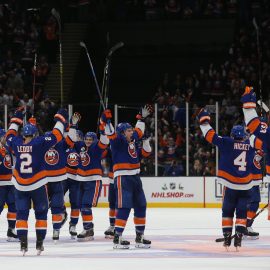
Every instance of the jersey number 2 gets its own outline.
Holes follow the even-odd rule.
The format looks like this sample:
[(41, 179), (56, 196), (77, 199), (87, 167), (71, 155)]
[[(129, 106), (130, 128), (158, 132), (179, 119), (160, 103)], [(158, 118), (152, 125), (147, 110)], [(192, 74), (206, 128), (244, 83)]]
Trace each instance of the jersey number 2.
[(31, 168), (32, 162), (32, 156), (28, 153), (24, 153), (20, 155), (21, 163), (20, 168), (20, 172), (23, 173), (32, 173), (32, 166)]
[(246, 157), (246, 151), (243, 151), (239, 156), (234, 159), (234, 164), (235, 166), (239, 166), (238, 170), (241, 171), (246, 171), (246, 164), (247, 166)]

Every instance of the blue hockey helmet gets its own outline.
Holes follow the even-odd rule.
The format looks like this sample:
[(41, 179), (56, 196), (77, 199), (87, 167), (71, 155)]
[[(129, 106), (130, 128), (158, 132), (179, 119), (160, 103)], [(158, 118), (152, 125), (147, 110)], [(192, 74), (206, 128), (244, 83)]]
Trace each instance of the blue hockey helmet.
[(4, 137), (6, 135), (6, 131), (4, 129), (0, 128), (0, 138)]
[(125, 122), (121, 122), (123, 123), (119, 123), (116, 128), (116, 132), (119, 133), (121, 133), (130, 128), (132, 128), (132, 127), (129, 123)]
[(50, 136), (52, 133), (52, 131), (48, 131), (44, 133), (44, 136)]
[(76, 130), (76, 134), (78, 139), (81, 141), (83, 141), (84, 137), (83, 132), (80, 130)]
[(22, 131), (22, 135), (25, 136), (33, 136), (38, 132), (37, 127), (31, 124), (27, 124), (23, 127)]
[(97, 134), (94, 132), (87, 132), (84, 137), (84, 139), (88, 138), (92, 138), (94, 143), (95, 142), (97, 141)]
[(239, 140), (243, 140), (247, 135), (245, 129), (242, 125), (236, 125), (231, 129), (231, 133), (230, 136), (234, 139)]

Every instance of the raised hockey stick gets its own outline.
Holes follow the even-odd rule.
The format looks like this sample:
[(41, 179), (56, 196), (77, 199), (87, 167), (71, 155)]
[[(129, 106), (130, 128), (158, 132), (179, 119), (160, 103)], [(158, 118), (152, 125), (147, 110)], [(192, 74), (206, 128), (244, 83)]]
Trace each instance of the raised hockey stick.
[(256, 35), (257, 39), (256, 38), (257, 43), (257, 47), (258, 63), (258, 69), (259, 85), (260, 101), (261, 101), (259, 105), (260, 105), (260, 113), (262, 117), (263, 108), (262, 107), (262, 79), (261, 62), (261, 51), (260, 47), (259, 32), (259, 28), (258, 26), (255, 18), (253, 18), (253, 24), (256, 31)]
[(81, 41), (79, 44), (80, 44), (80, 46), (84, 48), (87, 56), (90, 67), (93, 75), (96, 88), (100, 101), (100, 103), (104, 111), (106, 109), (102, 96), (97, 80), (94, 68), (93, 67), (91, 59), (87, 48), (85, 43)]
[(61, 23), (61, 18), (59, 13), (54, 7), (51, 11), (52, 15), (56, 18), (58, 24), (59, 34), (59, 63), (60, 81), (60, 95), (61, 107), (63, 107), (63, 65), (62, 48), (62, 40)]
[[(254, 219), (256, 218), (267, 208), (269, 204), (266, 204), (260, 211), (256, 213), (256, 215), (250, 220), (252, 221), (256, 220)], [(224, 237), (222, 238), (218, 238), (214, 241), (217, 242), (224, 242), (225, 238)], [(232, 240), (235, 236), (235, 234), (231, 236), (231, 238)]]
[(35, 94), (36, 82), (36, 78), (37, 62), (37, 53), (36, 51), (34, 58), (34, 64), (33, 68), (34, 72), (33, 79), (33, 94), (32, 92), (33, 106), (32, 117), (34, 117), (35, 103)]

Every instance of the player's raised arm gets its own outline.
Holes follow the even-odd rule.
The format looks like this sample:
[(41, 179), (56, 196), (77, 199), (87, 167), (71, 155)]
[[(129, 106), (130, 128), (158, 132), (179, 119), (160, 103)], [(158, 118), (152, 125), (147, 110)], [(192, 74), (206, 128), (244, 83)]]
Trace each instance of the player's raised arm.
[(70, 121), (71, 123), (66, 139), (66, 143), (67, 143), (69, 147), (73, 148), (75, 144), (77, 141), (78, 133), (77, 135), (77, 130), (78, 124), (81, 119), (81, 115), (77, 112), (74, 112), (74, 113), (71, 117)]
[(116, 135), (115, 130), (111, 122), (112, 116), (111, 110), (107, 109), (102, 113), (101, 118), (101, 122), (105, 124), (104, 133), (111, 142), (117, 138), (117, 133)]
[(99, 129), (100, 137), (99, 141), (97, 145), (101, 150), (103, 150), (107, 148), (109, 144), (109, 142), (110, 142), (108, 137), (106, 136), (105, 131), (105, 126), (106, 126), (104, 122), (100, 121)]
[(145, 130), (145, 119), (153, 113), (153, 107), (150, 105), (148, 104), (143, 107), (142, 107), (140, 111), (137, 115), (136, 117), (138, 120), (135, 127), (133, 137), (135, 137), (135, 139), (140, 139), (143, 137)]
[(143, 139), (143, 141), (141, 151), (141, 156), (144, 157), (149, 157), (151, 155), (152, 149), (152, 148), (150, 144), (150, 139), (151, 139), (150, 137), (148, 138)]

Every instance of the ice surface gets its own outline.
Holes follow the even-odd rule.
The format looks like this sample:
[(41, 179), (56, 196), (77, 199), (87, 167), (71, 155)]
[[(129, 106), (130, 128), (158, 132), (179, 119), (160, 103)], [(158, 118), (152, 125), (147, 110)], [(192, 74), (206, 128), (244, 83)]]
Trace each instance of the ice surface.
[[(36, 256), (35, 241), (34, 216), (31, 210), (29, 225), (29, 250), (25, 257), (22, 257), (19, 247), (19, 243), (11, 243), (6, 241), (7, 222), (5, 209), (0, 217), (0, 269), (6, 270), (13, 269), (41, 270), (94, 269), (110, 270), (115, 269), (141, 270), (152, 269), (156, 270), (187, 269), (215, 269), (219, 270), (228, 269), (250, 269), (254, 270), (265, 269), (270, 270), (270, 223), (267, 219), (266, 211), (259, 216), (254, 224), (253, 228), (260, 233), (260, 240), (244, 240), (240, 252), (235, 252), (232, 246), (230, 252), (226, 252), (220, 243), (213, 242), (217, 237), (221, 237), (221, 209), (165, 208), (151, 208), (147, 210), (147, 225), (145, 234), (152, 242), (152, 249), (144, 250), (135, 249), (134, 244), (135, 233), (131, 214), (124, 236), (132, 241), (130, 250), (113, 250), (111, 240), (104, 239), (104, 232), (108, 226), (108, 208), (95, 208), (93, 211), (95, 227), (95, 240), (90, 242), (79, 242), (70, 239), (67, 222), (61, 231), (59, 243), (54, 244), (51, 238), (52, 234), (51, 216), (49, 213), (49, 226), (46, 240), (44, 245), (45, 249), (41, 256)], [(82, 231), (82, 224), (80, 219), (78, 226), (77, 232)]]

